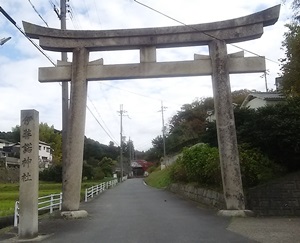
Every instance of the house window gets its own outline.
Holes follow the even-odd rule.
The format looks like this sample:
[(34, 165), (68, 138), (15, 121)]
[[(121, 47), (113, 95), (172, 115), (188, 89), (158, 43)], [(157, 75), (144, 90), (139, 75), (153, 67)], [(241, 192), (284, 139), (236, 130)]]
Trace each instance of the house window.
[(39, 146), (39, 150), (41, 150), (41, 146)]
[(45, 146), (43, 146), (44, 151), (45, 150)]
[(46, 150), (46, 152), (50, 153), (48, 152), (50, 152), (50, 148), (47, 147)]

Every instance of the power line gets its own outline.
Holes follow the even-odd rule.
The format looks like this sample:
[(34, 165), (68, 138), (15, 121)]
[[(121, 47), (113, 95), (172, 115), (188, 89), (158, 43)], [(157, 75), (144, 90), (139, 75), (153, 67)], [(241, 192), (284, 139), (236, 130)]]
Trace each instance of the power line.
[(98, 18), (99, 23), (101, 26), (101, 22), (98, 9), (97, 5), (95, 0), (94, 1), (94, 2), (96, 14)]
[[(75, 9), (74, 10), (69, 2), (68, 6), (69, 8), (68, 12), (73, 25), (75, 29), (82, 29), (80, 24), (78, 20), (77, 19), (76, 14), (77, 16)], [(76, 21), (76, 25), (75, 23)]]
[(16, 23), (8, 13), (6, 13), (4, 9), (0, 6), (0, 12), (15, 26), (19, 31), (20, 32), (37, 48), (39, 52), (41, 52), (55, 67), (56, 65), (48, 55), (44, 52), (40, 46), (39, 46), (28, 37), (24, 31), (23, 33), (23, 31)]
[(100, 126), (104, 131), (110, 138), (115, 144), (117, 144), (118, 147), (119, 145), (107, 132), (99, 121), (87, 105), (86, 107), (95, 119)]
[[(223, 41), (223, 40), (216, 37), (212, 35), (198, 29), (192, 26), (188, 25), (183, 22), (176, 19), (162, 12), (147, 5), (136, 0), (133, 1), (137, 3), (137, 4), (141, 4), (140, 5), (145, 7), (159, 14), (176, 22), (182, 25), (197, 31), (203, 34), (216, 40)], [(264, 57), (256, 53), (231, 43), (228, 44), (234, 47), (249, 53), (262, 58)], [(273, 60), (266, 57), (264, 58), (269, 61), (277, 64), (280, 65), (278, 62)]]
[(41, 19), (46, 25), (48, 27), (49, 27), (47, 23), (43, 18), (39, 12), (37, 10), (30, 0), (28, 0), (28, 1), (34, 10)]
[(160, 99), (151, 97), (146, 95), (137, 93), (132, 91), (123, 89), (106, 83), (103, 83), (104, 85), (109, 86), (113, 88), (121, 90), (126, 92), (131, 93), (135, 95), (150, 99), (158, 101), (160, 101)]
[[(106, 134), (110, 134), (111, 136), (108, 137), (112, 138), (113, 136), (111, 132), (105, 123), (97, 109), (89, 96), (88, 97), (89, 101), (90, 101), (97, 113), (100, 119), (102, 120), (103, 124), (107, 130), (107, 132), (101, 124), (101, 126), (106, 133)], [(114, 138), (113, 140), (115, 140)]]

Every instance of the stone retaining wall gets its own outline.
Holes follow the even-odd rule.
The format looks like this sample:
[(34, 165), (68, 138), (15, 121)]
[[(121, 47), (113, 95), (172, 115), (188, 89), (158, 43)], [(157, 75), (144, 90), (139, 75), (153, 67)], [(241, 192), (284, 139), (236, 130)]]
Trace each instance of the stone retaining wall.
[[(300, 172), (291, 174), (284, 177), (254, 188), (249, 189), (246, 193), (247, 202), (246, 209), (252, 210), (257, 216), (300, 216)], [(168, 189), (173, 192), (181, 195), (187, 198), (218, 209), (226, 209), (225, 202), (223, 194), (215, 191), (203, 188), (197, 188), (190, 185), (176, 184), (172, 184)]]
[(300, 172), (296, 172), (298, 173), (291, 174), (279, 179), (275, 180), (263, 185), (253, 188), (249, 189), (247, 195), (248, 201), (248, 208), (254, 211), (257, 215), (266, 216), (300, 216)]
[(189, 185), (184, 185), (175, 183), (170, 185), (168, 189), (173, 192), (181, 195), (187, 198), (203, 204), (212, 207), (220, 209), (224, 209), (225, 207), (225, 202), (223, 194), (209, 189), (201, 188), (197, 188), (193, 186)]

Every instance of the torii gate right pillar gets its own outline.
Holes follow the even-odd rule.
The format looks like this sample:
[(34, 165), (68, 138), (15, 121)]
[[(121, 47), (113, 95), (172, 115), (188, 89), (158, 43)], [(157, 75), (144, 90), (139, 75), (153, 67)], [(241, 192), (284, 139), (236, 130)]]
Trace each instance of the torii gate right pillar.
[(209, 45), (209, 50), (212, 63), (212, 79), (214, 99), (214, 106), (215, 110), (219, 150), (223, 187), (223, 191), (227, 210), (245, 210), (245, 203), (242, 184), (240, 168), (236, 133), (230, 85), (227, 50), (226, 42), (221, 40), (212, 40)]

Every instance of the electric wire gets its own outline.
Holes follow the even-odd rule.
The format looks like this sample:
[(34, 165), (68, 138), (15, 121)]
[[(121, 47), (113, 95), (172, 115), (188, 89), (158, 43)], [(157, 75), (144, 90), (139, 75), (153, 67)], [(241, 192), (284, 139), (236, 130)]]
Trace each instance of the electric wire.
[[(133, 1), (151, 10), (159, 14), (176, 22), (193, 30), (195, 30), (203, 34), (216, 40), (223, 41), (223, 40), (216, 37), (210, 34), (200, 30), (192, 26), (188, 25), (183, 22), (176, 19), (162, 12), (147, 5), (143, 3), (136, 0)], [(264, 57), (256, 53), (231, 43), (229, 43), (229, 45), (254, 55), (259, 57), (264, 58), (269, 61), (274, 63), (280, 65), (278, 62), (266, 57)]]
[[(31, 43), (47, 58), (55, 67), (56, 65), (48, 55), (42, 50), (40, 46), (39, 46), (29, 38), (23, 30), (19, 27), (18, 26), (15, 20), (0, 6), (0, 12), (16, 27)], [(108, 133), (104, 128), (96, 117), (93, 113), (88, 106), (86, 106), (87, 108), (95, 119), (100, 126), (108, 136), (112, 139), (114, 143), (118, 145), (118, 144)], [(61, 83), (58, 84), (61, 86)]]
[(107, 131), (107, 135), (109, 132), (110, 136), (108, 137), (113, 138), (113, 136), (111, 132), (102, 118), (96, 107), (90, 97), (88, 95), (88, 98), (90, 102), (93, 106), (102, 122), (105, 127)]
[(0, 12), (15, 26), (18, 30), (20, 32), (35, 46), (37, 50), (43, 54), (55, 67), (56, 65), (52, 59), (44, 52), (40, 46), (39, 46), (27, 36), (25, 32), (21, 29), (8, 13), (6, 13), (4, 9), (0, 6)]
[(95, 0), (92, 2), (94, 2), (96, 14), (98, 18), (99, 23), (101, 26), (101, 20), (99, 14), (98, 8)]
[(31, 0), (28, 0), (28, 1), (34, 10), (40, 18), (46, 25), (48, 27), (49, 27), (47, 23), (38, 11), (32, 3)]
[(82, 29), (82, 28), (79, 21), (78, 21), (76, 16), (77, 14), (75, 8), (74, 9), (70, 3), (67, 5), (69, 6), (69, 10), (68, 12), (73, 25), (75, 29)]
[(97, 118), (93, 113), (88, 106), (86, 106), (89, 111), (100, 126), (104, 131), (110, 138), (111, 140), (112, 138), (112, 141), (116, 144), (118, 145), (116, 146), (119, 146), (118, 142), (115, 141), (108, 133), (104, 128)]
[(116, 89), (117, 89), (133, 94), (139, 96), (150, 99), (158, 101), (161, 101), (161, 99), (150, 97), (152, 96), (149, 96), (142, 94), (137, 93), (132, 91), (117, 87), (117, 86), (112, 85), (105, 83), (102, 84)]
[[(96, 121), (104, 131), (115, 144), (118, 144), (114, 138), (111, 132), (108, 128), (106, 124), (102, 118), (100, 114), (90, 97), (88, 96), (89, 101), (91, 102), (99, 117), (103, 123), (105, 125), (102, 125), (90, 108), (87, 105), (87, 108), (92, 115), (95, 119)], [(75, 29), (79, 29), (77, 28), (76, 28), (73, 20), (76, 20), (77, 24), (78, 27), (80, 24), (77, 20), (76, 15), (75, 15), (71, 13), (76, 13), (73, 9), (70, 4), (68, 5), (71, 10), (69, 12), (73, 25)]]

